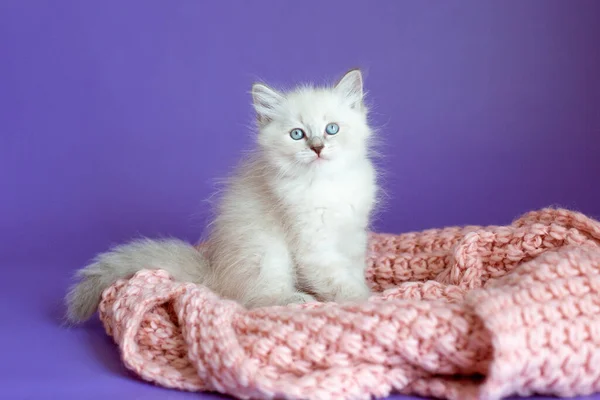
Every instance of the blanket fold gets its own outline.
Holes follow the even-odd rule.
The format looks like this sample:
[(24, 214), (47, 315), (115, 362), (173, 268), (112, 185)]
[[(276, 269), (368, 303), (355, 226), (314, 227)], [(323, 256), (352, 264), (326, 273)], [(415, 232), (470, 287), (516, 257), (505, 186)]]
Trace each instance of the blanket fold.
[(509, 226), (457, 227), (396, 235), (371, 234), (367, 278), (375, 294), (368, 302), (357, 304), (318, 303), (247, 310), (234, 302), (220, 298), (204, 286), (174, 281), (165, 271), (142, 270), (130, 279), (118, 281), (104, 292), (99, 311), (106, 330), (119, 346), (124, 364), (145, 380), (167, 387), (193, 391), (215, 391), (241, 398), (332, 399), (364, 399), (384, 397), (395, 392), (457, 400), (468, 399), (496, 400), (512, 395), (545, 394), (563, 396), (582, 395), (600, 391), (600, 223), (581, 214), (563, 209), (546, 209), (528, 213)]

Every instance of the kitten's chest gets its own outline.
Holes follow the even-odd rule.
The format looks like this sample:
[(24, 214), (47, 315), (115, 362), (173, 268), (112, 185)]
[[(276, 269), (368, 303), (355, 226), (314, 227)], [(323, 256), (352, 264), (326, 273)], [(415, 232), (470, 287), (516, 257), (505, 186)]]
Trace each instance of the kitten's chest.
[(327, 179), (316, 179), (291, 187), (286, 194), (286, 208), (292, 217), (303, 224), (325, 225), (342, 227), (346, 225), (366, 225), (374, 200), (374, 184), (368, 177), (360, 176), (347, 177)]

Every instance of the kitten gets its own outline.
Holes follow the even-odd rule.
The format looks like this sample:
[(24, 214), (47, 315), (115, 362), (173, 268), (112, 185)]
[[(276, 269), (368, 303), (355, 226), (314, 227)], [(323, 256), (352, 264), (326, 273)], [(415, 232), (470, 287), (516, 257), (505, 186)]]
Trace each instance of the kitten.
[(367, 110), (363, 101), (363, 80), (360, 70), (351, 70), (333, 87), (301, 87), (285, 93), (257, 83), (252, 86), (253, 105), (257, 115), (258, 129), (256, 150), (243, 162), (228, 183), (216, 212), (204, 250), (200, 252), (190, 244), (177, 240), (158, 240), (143, 239), (119, 246), (99, 256), (89, 265), (76, 273), (81, 281), (72, 287), (67, 297), (68, 317), (73, 322), (85, 320), (93, 314), (99, 302), (102, 291), (118, 279), (129, 277), (138, 270), (150, 268), (167, 270), (175, 279), (202, 284), (224, 297), (235, 300), (249, 308), (307, 302), (318, 300), (342, 302), (366, 300), (370, 294), (364, 275), (369, 221), (377, 195), (376, 171), (369, 157), (372, 132), (367, 121)]

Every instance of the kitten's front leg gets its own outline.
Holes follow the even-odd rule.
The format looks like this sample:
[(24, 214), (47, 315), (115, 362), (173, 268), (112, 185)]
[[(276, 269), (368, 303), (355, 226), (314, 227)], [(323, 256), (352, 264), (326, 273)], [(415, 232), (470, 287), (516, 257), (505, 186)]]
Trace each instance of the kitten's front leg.
[(301, 258), (298, 268), (302, 286), (315, 295), (321, 301), (350, 302), (364, 301), (368, 299), (371, 293), (367, 285), (365, 277), (365, 261), (362, 259), (351, 258), (337, 252), (325, 251), (323, 252), (312, 252)]

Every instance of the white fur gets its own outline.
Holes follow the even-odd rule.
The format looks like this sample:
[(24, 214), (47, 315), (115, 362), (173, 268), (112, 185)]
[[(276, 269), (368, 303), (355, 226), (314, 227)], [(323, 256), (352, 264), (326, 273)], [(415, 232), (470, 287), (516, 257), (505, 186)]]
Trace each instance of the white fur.
[[(263, 84), (255, 84), (251, 90), (258, 121), (257, 149), (242, 162), (228, 184), (211, 227), (205, 254), (201, 254), (190, 245), (177, 241), (160, 242), (147, 240), (122, 246), (102, 255), (78, 274), (82, 281), (72, 289), (67, 298), (70, 320), (79, 321), (88, 318), (97, 306), (101, 291), (118, 279), (145, 268), (164, 268), (178, 279), (204, 284), (224, 297), (236, 300), (248, 307), (289, 304), (315, 300), (344, 302), (365, 300), (370, 294), (364, 278), (367, 231), (377, 192), (375, 169), (368, 156), (372, 133), (367, 122), (367, 112), (363, 102), (363, 85), (360, 71), (354, 70), (347, 73), (333, 88), (302, 87), (286, 93), (277, 91)], [(306, 133), (306, 139), (293, 140), (288, 133), (297, 127)], [(337, 123), (340, 128), (336, 135), (326, 135), (325, 128), (328, 123)], [(324, 145), (319, 157), (309, 146), (316, 143)]]

